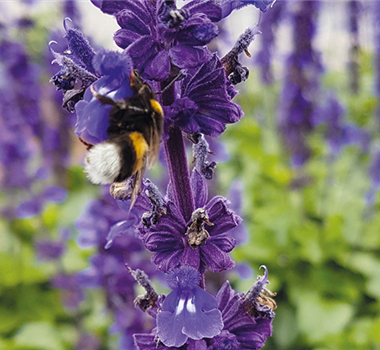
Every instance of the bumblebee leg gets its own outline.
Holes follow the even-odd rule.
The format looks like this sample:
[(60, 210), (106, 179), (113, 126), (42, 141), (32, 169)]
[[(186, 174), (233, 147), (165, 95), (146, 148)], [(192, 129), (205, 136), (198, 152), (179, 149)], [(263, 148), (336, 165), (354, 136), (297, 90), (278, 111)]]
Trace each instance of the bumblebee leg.
[(117, 102), (110, 98), (99, 93), (94, 89), (93, 85), (91, 85), (90, 88), (93, 95), (100, 103), (107, 105), (116, 106), (118, 107)]
[(95, 90), (92, 85), (91, 87), (91, 91), (93, 95), (101, 104), (114, 106), (121, 110), (125, 110), (128, 109), (138, 114), (148, 113), (148, 110), (128, 104), (128, 100), (114, 100), (95, 91)]
[(136, 92), (138, 92), (141, 88), (145, 84), (138, 71), (139, 70), (133, 70), (130, 77), (130, 85), (132, 89)]
[(84, 144), (86, 147), (87, 151), (91, 149), (93, 146), (93, 144), (91, 144), (85, 141), (80, 137), (78, 137), (80, 142)]
[(157, 94), (161, 94), (163, 93), (169, 88), (177, 81), (183, 78), (186, 75), (181, 71), (167, 84), (169, 85), (166, 85), (161, 91), (154, 93)]

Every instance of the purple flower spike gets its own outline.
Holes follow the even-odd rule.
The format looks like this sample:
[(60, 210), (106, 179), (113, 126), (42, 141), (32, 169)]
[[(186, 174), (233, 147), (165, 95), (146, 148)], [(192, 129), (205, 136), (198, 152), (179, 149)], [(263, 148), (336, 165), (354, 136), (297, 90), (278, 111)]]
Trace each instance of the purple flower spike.
[(174, 270), (168, 276), (168, 283), (172, 291), (165, 299), (162, 306), (162, 311), (157, 314), (157, 334), (161, 342), (167, 346), (172, 347), (179, 347), (185, 344), (188, 338), (195, 340), (199, 340), (203, 338), (211, 338), (219, 334), (223, 327), (221, 313), (217, 308), (217, 303), (215, 298), (197, 285), (200, 279), (199, 272), (189, 266), (185, 266)]
[[(70, 19), (64, 22), (70, 49), (61, 48), (52, 53), (61, 69), (51, 80), (64, 94), (64, 106), (77, 114), (75, 133), (88, 148), (109, 138), (110, 132), (138, 131), (138, 121), (121, 120), (110, 127), (110, 122), (119, 117), (119, 110), (127, 109), (138, 116), (147, 117), (150, 111), (136, 96), (137, 90), (141, 92), (133, 78), (136, 71), (157, 93), (157, 102), (141, 93), (156, 114), (165, 115), (162, 139), (169, 179), (165, 196), (152, 182), (137, 176), (111, 185), (110, 192), (113, 198), (103, 195), (100, 200), (92, 203), (87, 212), (76, 224), (81, 233), (77, 242), (83, 247), (96, 245), (98, 249), (91, 259), (91, 267), (73, 276), (62, 276), (54, 280), (54, 285), (66, 291), (68, 304), (75, 308), (82, 301), (84, 288), (104, 288), (108, 308), (116, 318), (109, 331), (120, 333), (119, 348), (145, 350), (165, 349), (172, 350), (252, 350), (261, 348), (270, 334), (275, 302), (268, 297), (274, 295), (264, 287), (268, 282), (267, 268), (247, 294), (237, 294), (226, 283), (215, 297), (204, 290), (206, 268), (214, 273), (229, 270), (236, 266), (230, 255), (236, 244), (235, 236), (241, 240), (241, 232), (230, 234), (242, 222), (225, 197), (214, 196), (209, 201), (207, 179), (212, 179), (216, 162), (209, 158), (209, 143), (217, 148), (208, 137), (220, 137), (228, 124), (238, 122), (243, 115), (241, 107), (231, 101), (238, 92), (233, 86), (248, 79), (249, 70), (239, 62), (239, 56), (245, 52), (249, 56), (248, 47), (259, 32), (256, 27), (247, 29), (230, 51), (221, 59), (206, 46), (219, 34), (218, 22), (236, 9), (252, 4), (264, 12), (274, 0), (189, 0), (184, 4), (176, 0), (89, 0), (104, 13), (113, 15), (120, 28), (114, 35), (114, 41), (124, 51), (118, 52), (103, 50), (95, 53), (82, 33), (72, 27)], [(146, 149), (151, 153), (158, 149), (134, 138), (122, 152), (133, 151), (132, 160), (136, 169), (145, 164)], [(167, 283), (172, 291), (166, 296), (157, 294), (148, 278), (158, 272), (156, 279), (167, 273)], [(185, 144), (185, 134), (193, 142), (194, 166), (190, 169)], [(153, 121), (151, 138), (155, 141), (156, 133), (161, 139), (161, 130)], [(145, 294), (135, 297), (134, 281), (145, 290)], [(77, 347), (98, 347), (85, 339)], [(144, 254), (144, 246), (152, 255)], [(152, 264), (145, 262), (145, 257), (151, 260)], [(130, 190), (139, 187), (139, 193)], [(126, 265), (130, 274), (124, 273)], [(150, 322), (143, 315), (151, 317)], [(248, 272), (242, 267), (239, 271)]]
[(66, 247), (64, 242), (60, 241), (43, 240), (38, 242), (37, 243), (37, 254), (40, 260), (51, 260), (59, 258), (64, 252)]

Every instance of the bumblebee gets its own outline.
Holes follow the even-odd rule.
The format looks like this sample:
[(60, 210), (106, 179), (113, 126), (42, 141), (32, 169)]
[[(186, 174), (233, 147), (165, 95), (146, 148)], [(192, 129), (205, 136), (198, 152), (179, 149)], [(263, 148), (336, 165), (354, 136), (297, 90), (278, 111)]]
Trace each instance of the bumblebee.
[(131, 205), (132, 207), (140, 188), (146, 166), (149, 170), (158, 158), (159, 146), (163, 130), (163, 111), (150, 85), (144, 82), (136, 69), (131, 73), (130, 86), (134, 92), (133, 96), (124, 100), (114, 100), (97, 92), (92, 88), (93, 95), (102, 104), (112, 106), (109, 116), (109, 126), (107, 130), (108, 138), (99, 144), (93, 145), (84, 142), (87, 146), (88, 152), (85, 162), (85, 171), (90, 181), (95, 184), (110, 184), (122, 182), (131, 177), (132, 182)]

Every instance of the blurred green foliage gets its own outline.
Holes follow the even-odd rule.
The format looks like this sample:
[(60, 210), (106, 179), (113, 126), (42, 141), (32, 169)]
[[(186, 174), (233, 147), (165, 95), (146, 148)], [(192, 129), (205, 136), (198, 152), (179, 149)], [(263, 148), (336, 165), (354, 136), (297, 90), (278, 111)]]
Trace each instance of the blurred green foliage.
[[(270, 289), (277, 292), (276, 300), (278, 306), (273, 326), (273, 337), (268, 340), (265, 349), (320, 350), (355, 349), (368, 350), (380, 349), (380, 204), (378, 196), (374, 206), (366, 205), (365, 196), (370, 186), (370, 180), (368, 172), (370, 157), (360, 151), (358, 146), (348, 146), (336, 157), (330, 155), (323, 128), (318, 128), (310, 135), (309, 142), (314, 155), (302, 169), (292, 169), (276, 121), (279, 92), (282, 85), (278, 82), (270, 86), (262, 86), (251, 70), (251, 76), (245, 87), (245, 93), (237, 96), (246, 116), (238, 123), (230, 126), (222, 137), (231, 153), (229, 162), (218, 165), (218, 175), (226, 191), (232, 179), (240, 178), (244, 185), (244, 219), (250, 234), (248, 243), (238, 247), (233, 254), (236, 260), (246, 262), (256, 269), (263, 263), (269, 268)], [(377, 103), (368, 80), (373, 83), (373, 73), (367, 66), (370, 61), (367, 55), (362, 56), (362, 88), (359, 94), (353, 95), (348, 92), (346, 75), (342, 72), (327, 74), (323, 77), (323, 88), (336, 91), (345, 106), (348, 120), (371, 130), (375, 126), (374, 113)], [(246, 290), (247, 281), (236, 287), (242, 291)]]
[[(80, 248), (75, 241), (78, 234), (74, 226), (75, 220), (79, 217), (90, 200), (98, 196), (94, 186), (87, 185), (82, 169), (75, 167), (69, 171), (69, 194), (65, 202), (59, 204), (53, 203), (48, 204), (39, 216), (26, 219), (8, 220), (4, 217), (0, 221), (0, 350), (58, 350), (73, 349), (80, 336), (84, 332), (90, 332), (101, 335), (106, 333), (112, 320), (104, 315), (104, 310), (95, 306), (104, 304), (101, 294), (89, 293), (83, 307), (77, 310), (66, 309), (63, 305), (62, 300), (63, 292), (52, 288), (51, 281), (58, 273), (68, 274), (82, 270), (88, 267), (88, 259), (94, 250)], [(35, 248), (36, 241), (44, 239), (59, 240), (60, 232), (64, 228), (70, 230), (71, 234), (66, 253), (57, 261), (40, 261), (37, 256)]]

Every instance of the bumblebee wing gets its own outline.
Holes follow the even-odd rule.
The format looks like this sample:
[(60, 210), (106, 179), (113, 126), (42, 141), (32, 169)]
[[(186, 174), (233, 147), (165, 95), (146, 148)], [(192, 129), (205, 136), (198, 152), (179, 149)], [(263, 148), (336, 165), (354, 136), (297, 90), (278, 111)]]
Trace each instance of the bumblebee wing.
[(148, 169), (151, 169), (158, 158), (159, 154), (159, 149), (162, 133), (163, 125), (163, 114), (161, 106), (156, 100), (152, 99), (150, 102), (153, 111), (151, 115), (152, 125), (150, 131), (150, 146), (148, 159), (147, 164)]
[(153, 125), (150, 131), (150, 146), (147, 164), (148, 169), (151, 169), (157, 160), (158, 158), (159, 153), (160, 137), (158, 134), (157, 129), (156, 122), (154, 118), (152, 118), (153, 120)]

